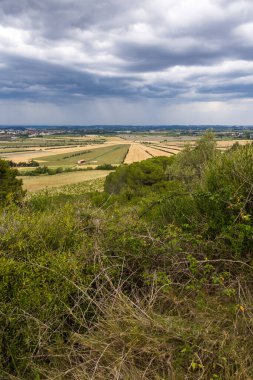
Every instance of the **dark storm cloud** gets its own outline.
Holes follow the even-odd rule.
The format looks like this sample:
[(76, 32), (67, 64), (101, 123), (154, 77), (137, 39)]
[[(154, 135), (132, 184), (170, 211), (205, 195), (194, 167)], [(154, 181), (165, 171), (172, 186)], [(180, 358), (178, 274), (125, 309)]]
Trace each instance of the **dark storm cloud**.
[(141, 44), (129, 43), (120, 44), (119, 55), (125, 57), (126, 67), (130, 72), (141, 72), (160, 71), (178, 65), (188, 66), (197, 65), (209, 65), (217, 61), (221, 60), (221, 55), (216, 52), (211, 52), (206, 49), (194, 48), (189, 51), (180, 51), (178, 52), (164, 46), (152, 45), (146, 46)]
[(253, 98), (253, 90), (251, 82), (243, 85), (231, 83), (247, 76), (253, 71), (253, 5), (251, 1), (243, 0), (186, 0), (158, 0), (154, 2), (150, 0), (101, 0), (97, 1), (91, 0), (0, 0), (0, 99), (23, 99), (59, 103), (67, 101), (75, 102), (82, 98), (93, 97), (148, 98), (160, 98), (192, 101), (211, 94), (226, 99), (239, 97)]
[(134, 88), (130, 88), (128, 84), (133, 78), (129, 77), (115, 78), (99, 77), (95, 75), (66, 68), (59, 65), (41, 62), (36, 60), (29, 60), (11, 57), (12, 59), (5, 58), (9, 65), (0, 71), (0, 99), (9, 98), (23, 99), (25, 98), (34, 101), (45, 101), (52, 100), (58, 103), (70, 102), (82, 97), (95, 96), (135, 96), (136, 92)]
[(253, 93), (253, 83), (248, 84), (247, 83), (243, 84), (230, 84), (211, 86), (204, 86), (199, 89), (199, 93), (204, 94), (208, 94), (221, 95), (219, 94), (225, 95), (225, 94), (229, 97), (239, 97), (237, 98), (244, 97), (252, 97)]

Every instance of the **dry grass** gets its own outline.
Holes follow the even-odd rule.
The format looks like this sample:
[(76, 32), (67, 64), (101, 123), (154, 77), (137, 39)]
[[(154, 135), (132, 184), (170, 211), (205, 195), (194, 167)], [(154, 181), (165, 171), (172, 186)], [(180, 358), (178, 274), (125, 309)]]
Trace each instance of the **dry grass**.
[(22, 177), (23, 183), (23, 187), (30, 192), (35, 192), (47, 188), (53, 188), (77, 183), (105, 177), (110, 173), (110, 171), (100, 170), (102, 171), (96, 170), (92, 171), (80, 171), (74, 172), (64, 173), (53, 175), (44, 175), (32, 177)]
[[(189, 292), (189, 299), (179, 299), (173, 291), (163, 294), (162, 288), (151, 285), (149, 293), (143, 298), (136, 296), (129, 297), (124, 295), (120, 287), (111, 287), (112, 279), (108, 278), (108, 287), (99, 286), (100, 300), (95, 297), (89, 299), (99, 311), (97, 320), (92, 327), (87, 326), (87, 332), (83, 334), (74, 331), (66, 345), (61, 346), (47, 347), (48, 356), (51, 360), (50, 368), (43, 367), (38, 369), (46, 380), (168, 380), (193, 380), (197, 379), (208, 380), (251, 380), (251, 361), (252, 347), (249, 339), (245, 339), (244, 335), (248, 329), (246, 320), (242, 314), (226, 312), (229, 308), (221, 306), (219, 300), (214, 298), (210, 300), (207, 308), (197, 307)], [(164, 304), (167, 308), (166, 313), (160, 312)], [(83, 294), (87, 297), (87, 290), (83, 289)], [(71, 312), (79, 308), (77, 303)]]

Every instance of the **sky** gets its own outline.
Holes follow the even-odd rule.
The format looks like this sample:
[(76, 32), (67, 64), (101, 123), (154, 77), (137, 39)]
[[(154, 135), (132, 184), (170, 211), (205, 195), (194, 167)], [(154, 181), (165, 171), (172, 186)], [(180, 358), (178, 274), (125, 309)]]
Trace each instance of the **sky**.
[(253, 125), (253, 0), (56, 0), (0, 0), (0, 124), (50, 124), (54, 125), (129, 124), (236, 124)]

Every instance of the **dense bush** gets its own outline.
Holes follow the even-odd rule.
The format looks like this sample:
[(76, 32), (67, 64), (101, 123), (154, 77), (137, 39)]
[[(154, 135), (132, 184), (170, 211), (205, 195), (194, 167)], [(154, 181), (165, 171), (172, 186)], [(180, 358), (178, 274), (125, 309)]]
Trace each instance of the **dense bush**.
[(128, 166), (126, 165), (120, 166), (115, 172), (110, 174), (106, 179), (105, 184), (105, 192), (111, 193), (118, 194), (122, 192), (140, 192), (146, 187), (150, 187), (158, 183), (168, 179), (168, 173), (167, 173), (169, 165), (173, 162), (173, 158), (162, 157), (158, 157), (143, 161), (139, 163), (135, 163)]
[(65, 168), (61, 167), (53, 168), (49, 168), (46, 166), (39, 166), (41, 167), (36, 167), (36, 169), (35, 170), (27, 171), (23, 171), (19, 172), (19, 175), (22, 176), (37, 176), (46, 174), (50, 175), (54, 175), (62, 173), (67, 173), (71, 172), (82, 171), (93, 170), (93, 168), (89, 168), (67, 167)]
[(220, 239), (225, 240), (227, 244), (230, 244), (232, 249), (238, 252), (238, 254), (247, 254), (253, 245), (253, 222), (252, 218), (253, 202), (253, 145), (248, 145), (237, 149), (232, 149), (217, 157), (209, 163), (203, 172), (202, 179), (199, 186), (194, 196), (199, 210), (206, 220), (207, 232), (210, 237), (213, 238), (218, 235)]
[(4, 205), (5, 205), (13, 201), (15, 202), (19, 202), (23, 197), (25, 193), (22, 189), (22, 182), (21, 180), (16, 178), (17, 174), (18, 174), (17, 170), (13, 169), (10, 168), (8, 163), (5, 161), (0, 159), (0, 208)]
[(94, 169), (99, 170), (112, 170), (116, 169), (116, 166), (109, 164), (101, 164), (103, 165), (99, 165)]
[(38, 162), (33, 160), (26, 162), (18, 162), (18, 163), (11, 160), (12, 161), (8, 161), (8, 162), (11, 168), (12, 167), (39, 167), (39, 163)]

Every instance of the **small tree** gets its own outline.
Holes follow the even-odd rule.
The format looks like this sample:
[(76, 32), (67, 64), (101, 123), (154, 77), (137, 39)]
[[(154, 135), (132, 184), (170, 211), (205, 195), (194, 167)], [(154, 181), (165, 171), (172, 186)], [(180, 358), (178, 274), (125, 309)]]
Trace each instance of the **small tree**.
[(170, 173), (172, 179), (178, 179), (188, 183), (199, 180), (207, 163), (215, 159), (215, 158), (219, 153), (216, 147), (216, 143), (214, 133), (207, 131), (196, 144), (195, 148), (188, 146), (180, 153), (177, 156), (174, 163), (171, 168)]
[(25, 195), (25, 191), (22, 188), (22, 180), (16, 178), (18, 171), (15, 169), (10, 168), (8, 162), (0, 159), (0, 207), (7, 204), (11, 202), (15, 202), (16, 203), (20, 201), (23, 197)]

